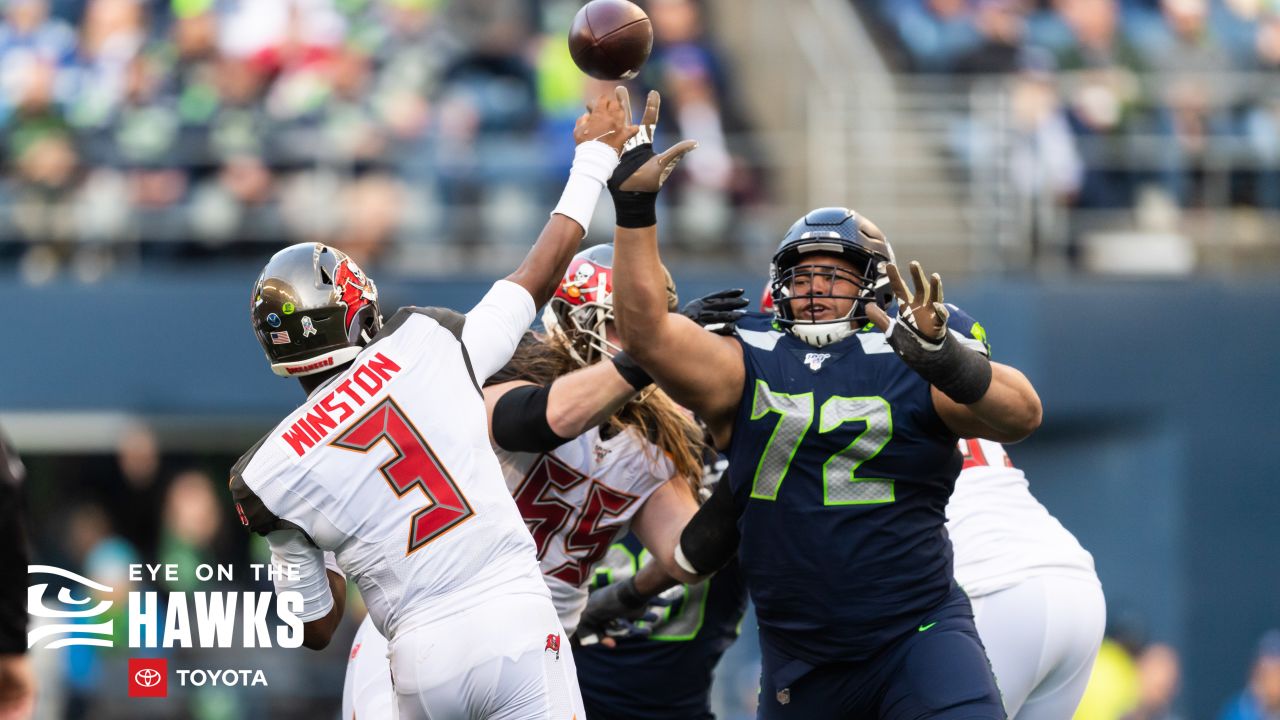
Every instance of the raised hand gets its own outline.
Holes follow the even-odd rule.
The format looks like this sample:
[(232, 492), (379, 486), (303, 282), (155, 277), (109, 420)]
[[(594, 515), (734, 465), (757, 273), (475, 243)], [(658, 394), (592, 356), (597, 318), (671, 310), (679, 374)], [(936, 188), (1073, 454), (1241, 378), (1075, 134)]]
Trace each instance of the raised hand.
[(598, 139), (621, 154), (625, 145), (636, 135), (639, 129), (631, 124), (631, 117), (628, 92), (624, 86), (617, 86), (613, 94), (604, 93), (587, 105), (587, 112), (580, 116), (575, 124), (574, 137), (576, 144)]
[[(924, 341), (933, 344), (939, 343), (945, 338), (949, 313), (943, 301), (943, 291), (941, 277), (936, 273), (932, 274), (927, 283), (921, 265), (913, 260), (909, 266), (915, 288), (915, 294), (908, 290), (895, 263), (886, 263), (886, 271), (893, 291), (899, 302), (899, 320)], [(867, 303), (867, 316), (882, 331), (890, 331), (891, 320), (885, 312), (874, 303)]]
[[(661, 99), (658, 91), (650, 91), (647, 97), (645, 109), (639, 126), (632, 126), (638, 130), (623, 148), (622, 161), (610, 180), (609, 187), (611, 191), (634, 192), (652, 194), (657, 193), (666, 180), (685, 155), (698, 146), (695, 140), (683, 140), (659, 155), (653, 149), (653, 140), (659, 116)], [(631, 116), (629, 94), (624, 87), (619, 87), (619, 99), (623, 104), (628, 120)]]

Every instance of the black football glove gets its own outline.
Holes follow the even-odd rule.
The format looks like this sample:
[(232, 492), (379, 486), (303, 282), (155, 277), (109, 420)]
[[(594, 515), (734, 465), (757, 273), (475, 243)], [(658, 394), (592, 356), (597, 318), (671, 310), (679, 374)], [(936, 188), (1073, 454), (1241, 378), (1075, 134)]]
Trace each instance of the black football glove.
[(579, 644), (584, 646), (599, 643), (602, 637), (645, 637), (651, 633), (651, 628), (635, 624), (639, 621), (650, 623), (658, 620), (656, 608), (666, 604), (659, 597), (649, 598), (636, 592), (634, 576), (623, 581), (613, 583), (590, 593), (588, 603), (581, 616), (575, 634)]
[[(660, 155), (653, 150), (653, 139), (660, 108), (660, 95), (652, 90), (648, 95), (645, 109), (639, 131), (624, 144), (620, 161), (607, 184), (614, 202), (618, 227), (641, 228), (656, 225), (656, 196), (661, 187), (683, 157), (697, 146), (697, 142), (690, 140), (681, 141)], [(624, 104), (629, 119), (631, 117), (628, 99)], [(619, 97), (624, 98), (625, 92), (620, 88)]]
[(745, 308), (751, 303), (743, 296), (745, 291), (741, 288), (718, 291), (686, 303), (679, 312), (710, 331), (718, 334), (729, 335), (734, 332), (736, 322), (745, 315)]

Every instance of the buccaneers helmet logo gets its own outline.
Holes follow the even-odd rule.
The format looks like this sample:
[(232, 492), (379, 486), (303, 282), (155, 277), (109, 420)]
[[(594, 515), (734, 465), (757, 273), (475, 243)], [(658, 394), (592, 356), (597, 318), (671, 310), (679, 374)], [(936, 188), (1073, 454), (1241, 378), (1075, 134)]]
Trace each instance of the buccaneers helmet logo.
[(586, 259), (577, 259), (572, 262), (556, 295), (574, 305), (578, 305), (588, 302), (602, 302), (611, 291), (607, 268), (598, 268)]
[(376, 300), (376, 294), (372, 287), (356, 264), (349, 259), (345, 259), (337, 266), (334, 276), (334, 283), (341, 293), (340, 300), (346, 307), (345, 320), (344, 326), (349, 332), (359, 310), (368, 305), (370, 301)]

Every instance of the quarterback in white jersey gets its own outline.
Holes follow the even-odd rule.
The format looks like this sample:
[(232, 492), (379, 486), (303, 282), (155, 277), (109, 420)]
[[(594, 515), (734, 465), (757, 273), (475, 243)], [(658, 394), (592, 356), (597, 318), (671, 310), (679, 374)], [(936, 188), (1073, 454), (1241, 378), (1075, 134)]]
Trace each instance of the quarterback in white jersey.
[(964, 464), (947, 507), (947, 528), (954, 550), (954, 575), (971, 600), (979, 634), (986, 648), (1009, 717), (1019, 720), (1058, 720), (1071, 717), (1084, 692), (1105, 626), (1105, 603), (1092, 557), (1069, 532), (1032, 496), (1025, 474), (1013, 465), (1001, 444), (985, 440), (960, 440)]
[[(318, 649), (326, 646), (342, 615), (346, 574), (360, 587), (374, 624), (390, 639), (391, 674), (400, 718), (568, 718), (583, 715), (570, 651), (536, 564), (536, 549), (505, 487), (498, 461), (490, 447), (481, 384), (508, 361), (539, 306), (551, 297), (589, 222), (589, 216), (625, 142), (633, 135), (624, 89), (615, 97), (600, 97), (574, 127), (578, 148), (564, 195), (525, 261), (465, 316), (444, 309), (402, 309), (383, 326), (375, 284), (343, 253), (315, 242), (292, 246), (273, 256), (255, 285), (251, 313), (256, 333), (277, 375), (298, 377), (309, 397), (235, 465), (230, 482), (243, 524), (267, 537), (277, 566), (277, 588), (298, 591), (303, 596), (304, 645)], [(324, 552), (331, 552), (339, 573), (325, 569)]]

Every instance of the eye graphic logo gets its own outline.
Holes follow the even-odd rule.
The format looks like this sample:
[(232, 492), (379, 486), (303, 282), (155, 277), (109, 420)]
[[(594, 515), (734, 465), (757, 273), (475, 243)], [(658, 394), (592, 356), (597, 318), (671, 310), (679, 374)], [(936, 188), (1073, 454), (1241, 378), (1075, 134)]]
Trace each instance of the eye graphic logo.
[(145, 697), (167, 697), (167, 658), (129, 658), (128, 665), (129, 681), (128, 696), (132, 698)]
[[(71, 587), (62, 587), (57, 594), (57, 600), (64, 605), (75, 609), (63, 609), (45, 606), (42, 599), (49, 586), (48, 582), (34, 584), (28, 587), (27, 602), (29, 614), (36, 618), (46, 618), (50, 620), (49, 624), (38, 625), (28, 632), (28, 647), (33, 648), (47, 638), (56, 638), (40, 646), (52, 649), (78, 645), (112, 647), (113, 621), (109, 620), (95, 624), (86, 621), (105, 614), (114, 605), (112, 600), (99, 600), (96, 605), (89, 607), (93, 600), (93, 590), (100, 595), (108, 595), (114, 592), (112, 588), (66, 570), (52, 566), (42, 565), (32, 565), (27, 567), (29, 575), (53, 575), (91, 589), (78, 597)], [(95, 635), (102, 637), (84, 637)]]

